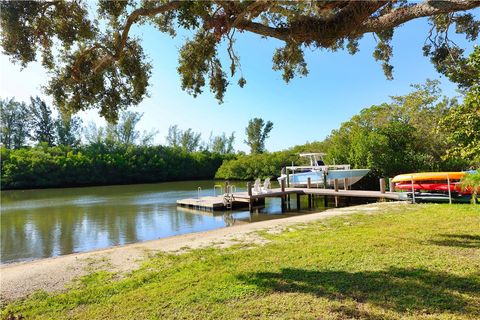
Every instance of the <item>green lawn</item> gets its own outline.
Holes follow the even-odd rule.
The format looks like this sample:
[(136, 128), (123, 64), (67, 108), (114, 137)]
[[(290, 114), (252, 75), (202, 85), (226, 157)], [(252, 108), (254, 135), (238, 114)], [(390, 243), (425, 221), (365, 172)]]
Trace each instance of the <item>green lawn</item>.
[(361, 214), (311, 223), (277, 235), (263, 234), (273, 241), (263, 246), (240, 245), (227, 249), (211, 249), (197, 250), (181, 255), (163, 254), (149, 260), (138, 270), (124, 277), (104, 272), (95, 273), (83, 278), (69, 292), (53, 295), (39, 293), (30, 299), (5, 306), (2, 316), (22, 314), (25, 318), (56, 319), (212, 319), (404, 319), (480, 319), (480, 206), (468, 205), (402, 205), (389, 207), (388, 212), (373, 215)]

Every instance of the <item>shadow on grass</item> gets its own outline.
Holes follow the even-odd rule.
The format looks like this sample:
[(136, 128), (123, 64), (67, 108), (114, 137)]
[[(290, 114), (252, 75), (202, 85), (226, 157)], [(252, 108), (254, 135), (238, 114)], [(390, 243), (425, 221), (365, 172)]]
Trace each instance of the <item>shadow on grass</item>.
[(334, 300), (342, 300), (351, 299), (360, 303), (371, 303), (385, 309), (394, 310), (399, 312), (412, 311), (420, 311), (429, 313), (436, 312), (452, 312), (467, 315), (479, 314), (462, 294), (478, 294), (480, 290), (480, 282), (478, 276), (460, 277), (446, 273), (434, 272), (422, 269), (411, 269), (391, 268), (385, 271), (368, 271), (351, 273), (342, 271), (317, 271), (289, 268), (277, 272), (271, 272), (244, 274), (239, 277), (241, 281), (268, 290), (277, 292), (306, 293)]
[(443, 234), (439, 235), (440, 239), (429, 242), (436, 245), (445, 246), (450, 246), (468, 248), (480, 248), (480, 235), (460, 234)]

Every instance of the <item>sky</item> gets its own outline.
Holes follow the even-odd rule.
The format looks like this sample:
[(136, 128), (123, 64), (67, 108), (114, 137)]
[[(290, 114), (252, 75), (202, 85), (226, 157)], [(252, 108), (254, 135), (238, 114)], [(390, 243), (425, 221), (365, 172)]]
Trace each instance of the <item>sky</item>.
[[(248, 83), (242, 89), (236, 85), (238, 78), (231, 79), (223, 104), (219, 105), (207, 86), (201, 96), (194, 98), (181, 90), (180, 79), (176, 69), (178, 65), (178, 50), (189, 35), (183, 31), (173, 39), (150, 26), (133, 27), (132, 34), (140, 37), (153, 68), (149, 89), (150, 94), (139, 106), (128, 108), (144, 114), (138, 126), (140, 130), (156, 130), (155, 143), (164, 144), (169, 125), (175, 125), (184, 130), (190, 128), (201, 133), (204, 140), (208, 140), (211, 133), (218, 135), (224, 132), (228, 135), (234, 131), (236, 136), (235, 146), (236, 150), (248, 151), (248, 146), (244, 143), (246, 127), (250, 119), (257, 117), (272, 121), (274, 125), (266, 144), (267, 151), (276, 151), (307, 142), (323, 140), (334, 129), (364, 108), (390, 101), (390, 96), (403, 95), (411, 91), (411, 84), (424, 83), (426, 79), (439, 79), (444, 94), (450, 97), (457, 96), (456, 85), (437, 73), (427, 57), (422, 55), (422, 47), (429, 29), (426, 19), (417, 19), (397, 28), (392, 42), (393, 52), (394, 80), (387, 80), (379, 63), (374, 60), (372, 53), (376, 43), (374, 37), (368, 33), (360, 42), (360, 52), (352, 56), (345, 51), (307, 50), (305, 57), (310, 72), (307, 77), (293, 79), (288, 84), (283, 81), (281, 72), (272, 70), (272, 57), (275, 49), (282, 46), (282, 42), (275, 39), (265, 39), (250, 33), (237, 33), (235, 49), (240, 57), (243, 74)], [(32, 63), (22, 70), (19, 65), (12, 64), (7, 56), (0, 54), (0, 97), (29, 102), (29, 96), (39, 96), (51, 103), (51, 99), (43, 93), (41, 86), (47, 82), (49, 76), (38, 63)], [(96, 109), (78, 114), (86, 125), (90, 120), (104, 126), (104, 120), (98, 116)], [(474, 45), (460, 38), (454, 39), (470, 53)], [(222, 61), (228, 70), (229, 60)]]

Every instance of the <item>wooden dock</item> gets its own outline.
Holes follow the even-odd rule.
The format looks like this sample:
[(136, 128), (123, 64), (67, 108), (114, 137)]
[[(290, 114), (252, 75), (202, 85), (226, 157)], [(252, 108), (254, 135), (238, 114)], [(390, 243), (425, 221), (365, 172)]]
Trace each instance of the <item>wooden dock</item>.
[(198, 210), (219, 210), (243, 208), (248, 208), (251, 212), (254, 206), (263, 205), (266, 198), (282, 198), (282, 211), (285, 206), (285, 204), (293, 196), (297, 197), (297, 209), (300, 209), (300, 196), (308, 196), (308, 205), (310, 209), (312, 205), (312, 198), (315, 196), (334, 197), (335, 201), (335, 205), (338, 206), (338, 202), (340, 197), (350, 198), (349, 197), (381, 199), (400, 200), (398, 193), (385, 191), (385, 187), (380, 186), (381, 191), (351, 190), (339, 190), (337, 186), (333, 189), (308, 188), (286, 188), (283, 186), (280, 188), (269, 189), (268, 192), (256, 193), (252, 191), (251, 184), (247, 184), (247, 191), (230, 193), (225, 195), (201, 197), (177, 200), (177, 205)]

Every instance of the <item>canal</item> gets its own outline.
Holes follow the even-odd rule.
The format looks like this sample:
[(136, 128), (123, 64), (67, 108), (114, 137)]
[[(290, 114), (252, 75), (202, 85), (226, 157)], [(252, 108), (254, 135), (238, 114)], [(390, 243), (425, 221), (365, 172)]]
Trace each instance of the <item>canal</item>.
[[(33, 260), (127, 244), (182, 234), (202, 231), (258, 221), (308, 213), (307, 211), (281, 213), (280, 199), (267, 199), (265, 207), (251, 214), (247, 211), (209, 212), (195, 211), (176, 207), (176, 200), (184, 198), (197, 197), (197, 188), (202, 187), (201, 195), (213, 195), (215, 181), (191, 181), (150, 184), (74, 188), (1, 191), (1, 263), (8, 263)], [(323, 202), (319, 201), (313, 210), (317, 212), (324, 209)], [(236, 182), (237, 191), (245, 190), (245, 182)]]

